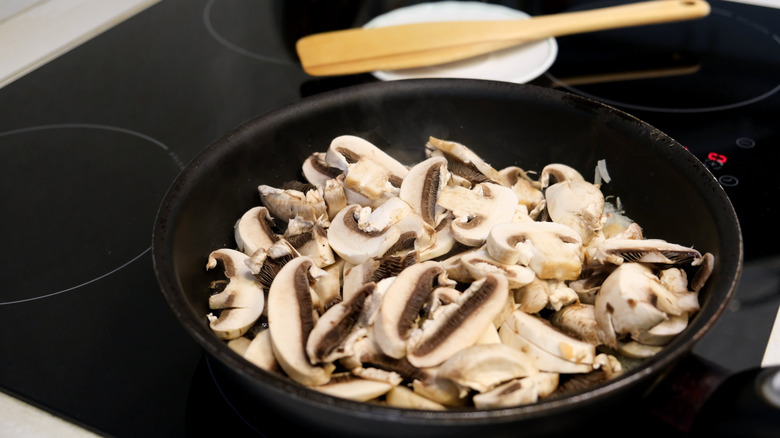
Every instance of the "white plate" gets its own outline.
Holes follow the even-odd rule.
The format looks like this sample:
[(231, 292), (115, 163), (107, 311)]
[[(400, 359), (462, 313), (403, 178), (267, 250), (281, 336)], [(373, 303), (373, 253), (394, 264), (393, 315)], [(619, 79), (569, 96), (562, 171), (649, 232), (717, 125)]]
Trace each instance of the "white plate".
[[(435, 66), (389, 71), (376, 71), (371, 73), (377, 78), (385, 81), (416, 78), (462, 78), (494, 80), (519, 83), (529, 82), (545, 72), (553, 63), (557, 54), (557, 44), (554, 37), (534, 42), (465, 60)], [(528, 19), (529, 15), (521, 11), (504, 6), (474, 2), (442, 1), (426, 3), (400, 8), (374, 18), (362, 27), (366, 28), (381, 27), (404, 24), (441, 21)]]

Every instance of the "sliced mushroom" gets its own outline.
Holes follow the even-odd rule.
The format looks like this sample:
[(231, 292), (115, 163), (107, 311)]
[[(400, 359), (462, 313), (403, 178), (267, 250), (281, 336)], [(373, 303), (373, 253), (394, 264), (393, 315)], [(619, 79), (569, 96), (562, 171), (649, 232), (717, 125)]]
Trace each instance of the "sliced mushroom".
[(337, 179), (329, 179), (324, 184), (322, 191), (324, 200), (327, 210), (328, 220), (332, 221), (336, 214), (348, 205), (348, 199), (342, 182)]
[(331, 363), (318, 366), (311, 364), (305, 351), (308, 338), (314, 326), (314, 310), (312, 300), (312, 284), (314, 280), (311, 270), (316, 267), (310, 257), (300, 256), (285, 264), (276, 276), (268, 292), (268, 322), (274, 354), (283, 370), (294, 380), (307, 386), (318, 386), (327, 383), (335, 366)]
[(568, 335), (552, 326), (547, 320), (521, 311), (514, 311), (505, 323), (516, 333), (540, 348), (558, 357), (571, 362), (592, 365), (596, 354), (594, 345), (580, 340)]
[(618, 352), (626, 357), (633, 358), (643, 359), (651, 357), (660, 352), (664, 346), (642, 344), (642, 343), (635, 341), (630, 341), (626, 342), (618, 342)]
[(554, 391), (558, 384), (559, 378), (559, 373), (540, 372), (530, 376), (512, 380), (502, 384), (486, 392), (474, 395), (473, 400), (475, 407), (479, 409), (487, 409), (518, 406), (518, 405), (534, 403), (540, 399), (548, 396)]
[(544, 196), (543, 192), (539, 189), (539, 184), (534, 182), (523, 169), (515, 166), (511, 166), (498, 171), (501, 178), (501, 184), (512, 188), (517, 195), (519, 204), (526, 207), (527, 212), (532, 210), (543, 200)]
[(314, 365), (333, 362), (339, 359), (353, 354), (351, 344), (365, 331), (361, 321), (361, 316), (367, 306), (366, 304), (376, 290), (376, 283), (367, 283), (352, 297), (348, 300), (339, 302), (326, 311), (315, 323), (307, 339), (306, 350), (310, 363)]
[(436, 261), (427, 261), (410, 266), (399, 274), (384, 294), (380, 309), (374, 324), (374, 334), (376, 343), (386, 355), (395, 358), (403, 358), (406, 354), (410, 335), (416, 324), (419, 312), (428, 299), (434, 289), (441, 286), (451, 286), (455, 283), (447, 279), (445, 269)]
[(310, 257), (318, 267), (322, 268), (333, 264), (336, 260), (328, 241), (326, 228), (327, 224), (305, 220), (299, 217), (290, 220), (284, 234), (284, 238), (295, 248), (300, 255), (304, 255)]
[(478, 392), (485, 392), (504, 382), (521, 377), (529, 376), (538, 372), (531, 357), (521, 351), (503, 344), (479, 344), (464, 348), (445, 360), (438, 368), (437, 377), (451, 380), (459, 385), (469, 388)]
[(320, 303), (323, 312), (335, 304), (342, 300), (341, 287), (343, 268), (345, 264), (345, 260), (338, 260), (333, 264), (323, 268), (325, 275), (317, 279), (314, 285), (314, 290)]
[(537, 313), (546, 308), (549, 303), (549, 295), (551, 294), (549, 282), (541, 279), (535, 276), (531, 282), (519, 288), (514, 291), (514, 298), (519, 310), (521, 310), (526, 313), (533, 314)]
[(469, 273), (473, 279), (479, 279), (484, 277), (489, 273), (493, 273), (502, 275), (507, 279), (509, 289), (516, 289), (532, 282), (536, 276), (532, 270), (524, 266), (514, 264), (510, 265), (501, 263), (492, 258), (484, 247), (476, 251), (469, 252), (461, 256), (460, 263)]
[(573, 181), (584, 180), (584, 179), (580, 172), (570, 166), (560, 163), (553, 163), (545, 166), (542, 170), (539, 181), (542, 189), (546, 188), (555, 183), (566, 181)]
[(646, 265), (638, 263), (623, 263), (605, 279), (594, 305), (595, 315), (599, 330), (600, 339), (606, 345), (613, 348), (618, 348), (618, 338), (624, 335), (630, 335), (635, 338), (659, 323), (667, 319), (667, 315), (656, 306), (658, 290), (665, 289), (658, 279)]
[(412, 241), (412, 249), (419, 249), (426, 248), (432, 245), (435, 232), (433, 228), (427, 226), (420, 216), (414, 214), (409, 206), (401, 198), (394, 197), (372, 211), (369, 207), (362, 207), (356, 204), (352, 204), (337, 214), (328, 229), (328, 241), (335, 252), (348, 262), (357, 265), (373, 257), (379, 257), (384, 255), (400, 242)]
[(458, 243), (453, 234), (451, 226), (453, 218), (450, 214), (444, 217), (434, 230), (434, 242), (428, 247), (419, 251), (419, 257), (421, 261), (435, 259), (450, 253), (455, 248)]
[(677, 268), (669, 268), (660, 271), (657, 276), (659, 281), (663, 288), (656, 289), (657, 303), (657, 307), (669, 315), (680, 315), (694, 312), (699, 310), (698, 293), (689, 291), (687, 276), (684, 270)]
[(682, 332), (688, 326), (689, 318), (687, 312), (679, 315), (670, 315), (669, 319), (663, 321), (644, 332), (640, 333), (637, 337), (636, 341), (645, 345), (651, 345), (660, 346), (665, 345)]
[(501, 180), (500, 173), (468, 147), (458, 142), (443, 140), (430, 136), (426, 146), (426, 154), (429, 156), (442, 156), (446, 158), (448, 162), (448, 167), (450, 171), (474, 184), (485, 182), (497, 182)]
[(262, 202), (274, 218), (286, 223), (297, 216), (309, 221), (315, 222), (321, 218), (328, 217), (327, 212), (327, 208), (321, 192), (317, 189), (313, 188), (303, 191), (290, 188), (277, 188), (267, 185), (260, 185), (258, 188)]
[(604, 196), (599, 188), (595, 185), (583, 180), (568, 180), (546, 187), (545, 196), (548, 213), (552, 221), (568, 226), (578, 232), (584, 245), (588, 244), (603, 227), (602, 218), (604, 211)]
[(411, 168), (401, 184), (399, 196), (411, 206), (414, 211), (422, 217), (425, 222), (432, 226), (437, 226), (445, 214), (444, 208), (436, 204), (438, 195), (449, 180), (449, 173), (446, 166), (448, 161), (442, 157), (431, 157)]
[(349, 164), (345, 174), (344, 183), (345, 188), (354, 191), (371, 200), (378, 199), (387, 193), (397, 191), (389, 181), (391, 175), (388, 170), (381, 165), (369, 159), (362, 159), (355, 163)]
[(506, 278), (500, 275), (489, 274), (483, 278), (475, 281), (458, 298), (455, 303), (448, 305), (446, 309), (428, 324), (424, 326), (418, 336), (411, 343), (407, 357), (410, 363), (420, 368), (433, 367), (439, 365), (452, 355), (463, 348), (473, 345), (484, 331), (501, 311), (507, 302), (508, 290)]
[(334, 374), (327, 383), (314, 387), (315, 390), (337, 397), (363, 402), (371, 400), (386, 394), (396, 386), (387, 382), (366, 379), (356, 376), (351, 373), (346, 372)]
[(342, 135), (333, 139), (327, 151), (324, 159), (328, 165), (346, 171), (349, 165), (365, 159), (373, 162), (379, 165), (387, 171), (389, 175), (388, 180), (394, 187), (400, 187), (401, 182), (406, 176), (408, 172), (408, 168), (386, 153), (372, 143), (360, 137), (349, 135)]
[(236, 250), (225, 248), (213, 251), (209, 256), (206, 267), (207, 270), (215, 268), (220, 262), (223, 267), (225, 276), (229, 281), (222, 291), (209, 297), (209, 308), (217, 310), (221, 310), (218, 316), (209, 315), (209, 324), (212, 331), (222, 339), (229, 340), (240, 336), (247, 332), (260, 316), (264, 310), (265, 300), (263, 290), (245, 263), (249, 256)]
[(458, 186), (444, 188), (439, 195), (437, 203), (453, 213), (455, 217), (451, 225), (454, 238), (465, 245), (472, 246), (481, 246), (485, 241), (490, 231), (494, 225), (512, 221), (518, 201), (517, 196), (512, 189), (493, 183), (480, 183), (470, 189)]
[(305, 179), (311, 184), (321, 187), (325, 187), (328, 182), (333, 180), (344, 172), (341, 169), (328, 165), (325, 159), (325, 153), (321, 152), (314, 152), (302, 163), (302, 173)]
[(546, 281), (550, 284), (549, 290), (548, 303), (548, 307), (555, 311), (559, 310), (563, 307), (579, 301), (579, 296), (573, 289), (569, 287), (565, 281), (557, 279), (550, 279)]
[(529, 355), (534, 360), (534, 364), (540, 371), (564, 374), (572, 374), (587, 373), (593, 370), (593, 364), (568, 360), (562, 357), (544, 349), (532, 342), (527, 338), (519, 333), (517, 327), (508, 320), (503, 325), (499, 327), (499, 336), (503, 344), (519, 350)]
[(612, 238), (600, 241), (594, 245), (590, 251), (590, 263), (608, 263), (619, 265), (626, 262), (654, 263), (671, 265), (696, 262), (703, 256), (697, 251), (692, 248), (658, 239), (645, 239), (641, 240), (626, 238)]
[(281, 369), (274, 355), (270, 335), (270, 331), (266, 329), (257, 334), (251, 341), (242, 355), (249, 361), (260, 368), (272, 372), (279, 372)]
[(388, 406), (412, 409), (437, 410), (446, 410), (445, 406), (430, 399), (414, 392), (414, 391), (403, 386), (394, 386), (387, 394), (385, 400)]
[(582, 243), (580, 235), (567, 226), (551, 222), (521, 222), (499, 224), (492, 228), (487, 238), (486, 244), (488, 253), (497, 261), (507, 264), (519, 264), (530, 267), (540, 279), (576, 280), (580, 275), (582, 268)]
[(598, 326), (595, 317), (595, 313), (594, 306), (590, 304), (578, 303), (574, 303), (566, 306), (555, 312), (550, 316), (549, 320), (552, 325), (562, 331), (578, 339), (597, 346), (601, 343), (598, 334)]
[(260, 206), (250, 208), (236, 223), (234, 229), (235, 239), (239, 250), (250, 256), (256, 252), (259, 248), (263, 248), (267, 249), (277, 241), (280, 237), (272, 230), (272, 218), (267, 208)]

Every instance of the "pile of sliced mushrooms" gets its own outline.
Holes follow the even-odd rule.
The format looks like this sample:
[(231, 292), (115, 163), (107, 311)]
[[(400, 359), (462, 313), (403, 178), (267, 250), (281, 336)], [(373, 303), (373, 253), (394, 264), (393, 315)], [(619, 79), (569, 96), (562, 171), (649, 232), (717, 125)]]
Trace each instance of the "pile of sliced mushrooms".
[(591, 184), (577, 169), (554, 162), (532, 173), (514, 165), (497, 170), (462, 143), (430, 137), (425, 144), (425, 160), (411, 166), (404, 165), (365, 139), (347, 134), (333, 139), (326, 152), (314, 152), (302, 165), (302, 179), (276, 187), (259, 185), (260, 202), (235, 222), (236, 247), (216, 249), (208, 257), (207, 270), (221, 266), (225, 276), (211, 283), (209, 326), (230, 348), (260, 368), (289, 377), (302, 385), (339, 397), (397, 407), (430, 410), (462, 408), (488, 409), (532, 403), (550, 396), (584, 389), (615, 377), (655, 353), (686, 328), (690, 317), (699, 309), (698, 293), (712, 271), (713, 256), (682, 245), (643, 237), (642, 229), (621, 210), (619, 198), (605, 199), (600, 187), (611, 182), (604, 161), (600, 161)]

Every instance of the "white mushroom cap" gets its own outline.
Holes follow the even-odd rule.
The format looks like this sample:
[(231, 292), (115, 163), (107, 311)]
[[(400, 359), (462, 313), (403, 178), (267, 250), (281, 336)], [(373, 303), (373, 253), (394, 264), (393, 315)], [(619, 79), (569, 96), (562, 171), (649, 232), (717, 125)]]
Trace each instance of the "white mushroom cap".
[(271, 229), (272, 218), (267, 208), (260, 206), (256, 206), (247, 211), (236, 223), (234, 229), (234, 235), (239, 250), (250, 256), (256, 252), (259, 248), (263, 248), (267, 249), (277, 241), (280, 237)]
[(342, 170), (334, 167), (332, 167), (325, 162), (325, 153), (321, 152), (314, 152), (303, 162), (302, 169), (302, 173), (304, 177), (309, 183), (320, 187), (324, 187), (328, 181), (333, 180), (343, 172)]
[(497, 224), (512, 222), (518, 202), (517, 196), (511, 188), (492, 183), (481, 183), (470, 189), (458, 186), (445, 187), (438, 196), (437, 204), (451, 211), (455, 217), (451, 225), (454, 238), (465, 245), (472, 246), (481, 246), (485, 241), (491, 229)]
[(498, 171), (501, 178), (500, 183), (513, 189), (517, 193), (519, 205), (525, 206), (527, 210), (532, 210), (543, 200), (544, 196), (543, 192), (539, 189), (539, 184), (531, 180), (523, 169), (515, 166), (510, 166)]
[(370, 142), (362, 138), (351, 135), (343, 135), (337, 137), (332, 140), (324, 158), (327, 164), (333, 167), (346, 171), (349, 165), (364, 159), (370, 160), (387, 170), (390, 176), (390, 182), (400, 188), (400, 183), (406, 176), (408, 172), (408, 168), (404, 165)]
[(613, 348), (617, 348), (619, 336), (629, 334), (635, 338), (652, 327), (667, 319), (667, 314), (656, 306), (657, 294), (661, 291), (667, 291), (658, 279), (646, 265), (638, 263), (623, 263), (606, 278), (595, 300), (595, 315), (599, 330), (599, 335), (603, 343)]
[(580, 235), (567, 226), (551, 222), (517, 222), (498, 224), (492, 228), (487, 238), (486, 244), (489, 254), (496, 260), (506, 264), (519, 264), (530, 267), (539, 278), (546, 279), (575, 280), (580, 276), (582, 265), (582, 243)]
[(484, 277), (489, 273), (493, 273), (503, 275), (507, 279), (509, 289), (516, 289), (532, 282), (536, 276), (532, 270), (524, 266), (513, 264), (510, 265), (501, 263), (492, 258), (485, 248), (483, 247), (476, 251), (472, 251), (462, 255), (460, 261), (463, 266), (471, 275), (473, 279), (479, 279)]
[(328, 229), (328, 241), (333, 250), (341, 257), (350, 263), (357, 265), (373, 257), (379, 257), (384, 255), (401, 241), (408, 239), (414, 240), (414, 249), (420, 250), (432, 246), (435, 233), (434, 229), (426, 224), (421, 217), (413, 213), (410, 206), (399, 198), (393, 197), (372, 211), (369, 207), (362, 207), (356, 204), (352, 204), (337, 214)]
[(554, 163), (544, 166), (540, 176), (540, 181), (541, 188), (546, 188), (552, 184), (563, 181), (571, 181), (584, 180), (583, 176), (577, 170), (570, 166), (560, 163)]
[(587, 244), (603, 226), (602, 219), (605, 203), (603, 194), (598, 187), (584, 180), (567, 180), (549, 186), (545, 192), (548, 213), (552, 221), (569, 226), (580, 234), (583, 244)]

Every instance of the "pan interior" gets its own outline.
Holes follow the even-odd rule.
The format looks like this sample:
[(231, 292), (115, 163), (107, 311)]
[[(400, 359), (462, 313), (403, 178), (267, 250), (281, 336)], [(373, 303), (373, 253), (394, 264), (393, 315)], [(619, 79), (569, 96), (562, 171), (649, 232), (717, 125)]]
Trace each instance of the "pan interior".
[[(392, 408), (360, 406), (345, 400), (332, 400), (250, 367), (209, 332), (206, 322), (208, 283), (216, 277), (204, 269), (206, 256), (214, 249), (235, 246), (232, 226), (244, 211), (260, 203), (257, 188), (259, 184), (279, 185), (291, 179), (301, 180), (300, 163), (313, 152), (326, 150), (332, 138), (346, 133), (363, 137), (408, 165), (424, 160), (424, 145), (429, 135), (466, 144), (496, 168), (513, 165), (537, 172), (548, 163), (564, 163), (577, 169), (591, 181), (598, 161), (605, 160), (612, 180), (602, 188), (607, 196), (618, 196), (628, 215), (642, 226), (646, 237), (664, 239), (715, 254), (716, 269), (701, 295), (702, 309), (683, 335), (641, 369), (601, 389), (605, 396), (656, 375), (687, 351), (719, 315), (735, 287), (742, 260), (742, 243), (737, 218), (723, 190), (698, 160), (668, 136), (629, 115), (603, 105), (565, 93), (533, 86), (473, 80), (424, 79), (368, 84), (322, 94), (252, 119), (206, 148), (176, 180), (162, 204), (155, 228), (153, 255), (163, 293), (186, 329), (202, 344), (205, 350), (264, 390), (280, 395), (293, 394), (296, 403), (313, 403), (337, 411), (385, 415)], [(469, 422), (494, 418), (515, 419), (534, 411), (559, 410), (560, 402), (516, 409), (470, 413), (447, 412), (443, 413), (407, 412), (392, 414), (411, 421)]]

